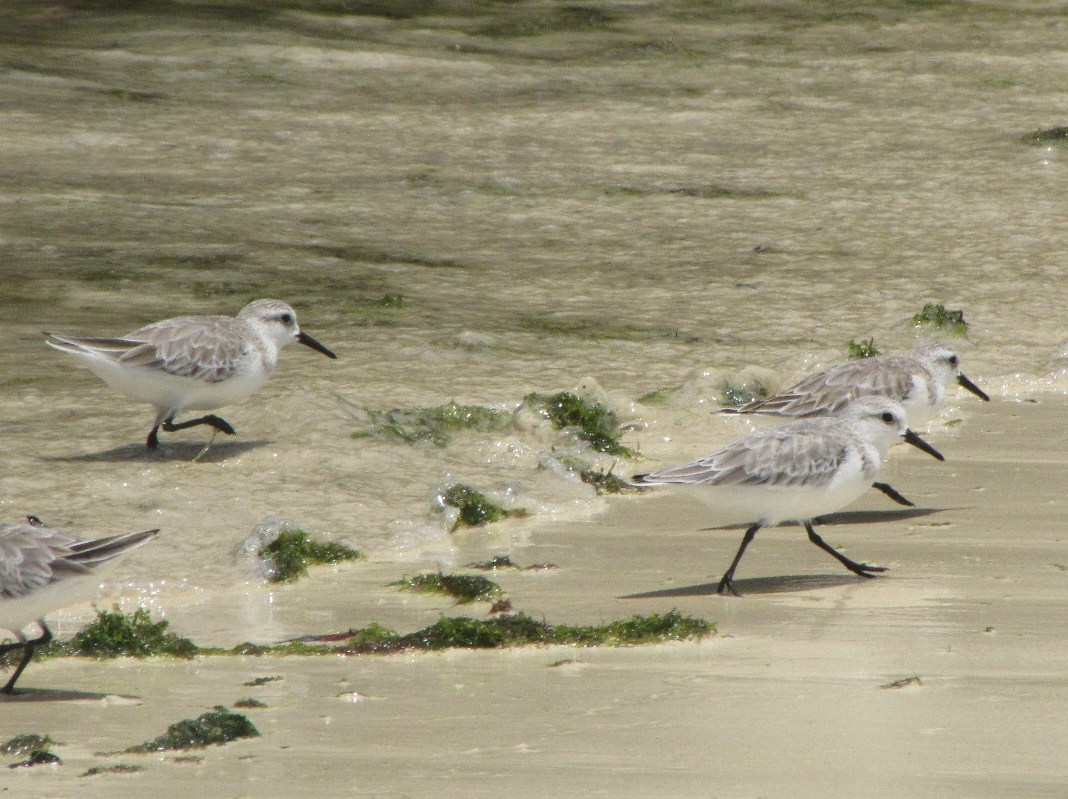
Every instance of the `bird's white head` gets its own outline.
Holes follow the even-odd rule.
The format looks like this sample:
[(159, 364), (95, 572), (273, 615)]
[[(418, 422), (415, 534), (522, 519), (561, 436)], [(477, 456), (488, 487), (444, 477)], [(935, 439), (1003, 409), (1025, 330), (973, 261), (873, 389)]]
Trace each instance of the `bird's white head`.
[(279, 349), (293, 342), (299, 342), (333, 359), (338, 356), (307, 334), (301, 331), (297, 321), (296, 314), (292, 307), (282, 301), (270, 299), (262, 299), (251, 302), (240, 311), (237, 317), (255, 331), (264, 339), (273, 343)]
[(959, 355), (955, 350), (942, 342), (932, 341), (927, 341), (919, 344), (911, 350), (912, 355), (932, 373), (944, 388), (948, 388), (955, 382), (984, 401), (989, 401), (989, 396), (961, 372)]
[(849, 404), (842, 412), (843, 417), (853, 420), (855, 425), (865, 438), (885, 449), (903, 438), (907, 429), (907, 413), (899, 402), (881, 395), (859, 397)]
[(911, 354), (933, 374), (942, 386), (947, 388), (956, 381), (960, 372), (960, 357), (954, 349), (943, 343), (935, 341), (926, 341), (919, 344), (912, 349)]
[(894, 444), (904, 440), (939, 460), (944, 460), (943, 456), (929, 444), (907, 427), (907, 413), (899, 402), (883, 396), (867, 396), (855, 400), (843, 411), (842, 416), (852, 420), (861, 436), (884, 453)]

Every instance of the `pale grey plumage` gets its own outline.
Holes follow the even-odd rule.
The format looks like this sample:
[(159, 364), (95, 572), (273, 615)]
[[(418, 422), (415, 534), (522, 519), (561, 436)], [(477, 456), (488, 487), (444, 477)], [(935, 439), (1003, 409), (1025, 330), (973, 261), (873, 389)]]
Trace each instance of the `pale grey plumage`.
[(850, 361), (809, 376), (779, 393), (770, 397), (723, 409), (722, 413), (760, 414), (802, 418), (839, 414), (853, 401), (863, 396), (884, 396), (901, 403), (907, 412), (910, 425), (917, 426), (924, 424), (940, 412), (945, 398), (946, 389), (954, 380), (985, 401), (990, 398), (959, 370), (959, 357), (953, 349), (940, 342), (922, 342), (905, 354), (884, 356)]
[[(34, 648), (51, 640), (51, 633), (45, 622), (45, 614), (92, 596), (99, 570), (155, 537), (159, 530), (116, 535), (97, 539), (82, 539), (54, 530), (33, 517), (28, 517), (28, 523), (0, 524), (0, 627), (14, 633), (17, 643), (0, 645), (0, 654), (20, 648), (24, 650), (22, 659), (0, 693), (12, 693), (17, 679), (32, 657)], [(22, 629), (35, 622), (43, 630), (40, 638), (28, 641)]]
[(235, 433), (231, 425), (214, 414), (178, 423), (174, 417), (188, 409), (213, 409), (239, 402), (262, 387), (275, 368), (281, 348), (296, 341), (335, 359), (335, 354), (298, 328), (295, 311), (283, 301), (266, 299), (249, 303), (235, 316), (181, 316), (159, 321), (117, 338), (73, 336), (46, 332), (48, 345), (79, 358), (104, 381), (127, 396), (152, 404), (158, 411), (146, 444), (153, 449), (158, 443), (158, 428), (173, 431), (205, 423), (226, 434)]
[(694, 495), (723, 511), (731, 508), (752, 522), (732, 563), (718, 585), (717, 592), (738, 594), (733, 584), (733, 574), (748, 544), (762, 526), (792, 520), (803, 524), (811, 541), (858, 575), (868, 577), (885, 569), (856, 563), (830, 547), (818, 535), (811, 524), (815, 517), (841, 509), (861, 495), (877, 476), (889, 446), (903, 439), (941, 460), (942, 456), (907, 427), (905, 411), (901, 404), (884, 396), (865, 396), (851, 401), (839, 416), (796, 420), (779, 428), (765, 429), (750, 433), (703, 458), (682, 465), (634, 476), (634, 482), (643, 485), (678, 485), (689, 488)]
[(781, 428), (757, 431), (741, 438), (711, 455), (688, 464), (665, 469), (645, 476), (644, 482), (726, 486), (823, 486), (836, 475), (851, 450), (862, 454), (864, 475), (874, 477), (879, 467), (865, 453), (860, 437), (834, 419), (813, 419), (792, 423)]

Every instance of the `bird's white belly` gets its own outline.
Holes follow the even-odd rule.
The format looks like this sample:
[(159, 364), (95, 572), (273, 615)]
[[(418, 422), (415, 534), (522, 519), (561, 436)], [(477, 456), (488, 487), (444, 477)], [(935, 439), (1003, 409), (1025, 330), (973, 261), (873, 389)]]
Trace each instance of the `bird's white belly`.
[(223, 381), (212, 383), (188, 377), (177, 376), (154, 370), (137, 367), (127, 367), (105, 359), (94, 358), (86, 360), (89, 368), (111, 387), (128, 397), (151, 404), (158, 408), (176, 412), (186, 409), (213, 409), (236, 403), (246, 398), (261, 388), (269, 375), (266, 371), (248, 370), (240, 372)]
[(803, 521), (840, 510), (861, 496), (871, 485), (873, 475), (865, 475), (857, 457), (842, 464), (842, 468), (832, 479), (823, 484), (779, 486), (769, 485), (741, 485), (685, 486), (691, 495), (713, 508), (718, 517), (722, 515), (725, 520), (755, 522), (761, 520), (770, 525), (786, 521)]
[(906, 398), (902, 399), (902, 403), (907, 415), (909, 427), (915, 429), (922, 428), (941, 414), (946, 393), (937, 386), (932, 389), (928, 387), (927, 381), (918, 378), (913, 380), (913, 386)]
[(97, 573), (66, 577), (32, 591), (24, 596), (4, 599), (0, 599), (0, 628), (17, 632), (49, 613), (92, 598), (97, 594), (101, 579)]

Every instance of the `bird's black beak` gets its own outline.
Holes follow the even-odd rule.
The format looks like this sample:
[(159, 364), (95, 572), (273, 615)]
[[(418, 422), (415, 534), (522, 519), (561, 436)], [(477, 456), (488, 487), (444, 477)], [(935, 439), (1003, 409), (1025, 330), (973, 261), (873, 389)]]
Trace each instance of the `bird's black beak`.
[(990, 397), (980, 388), (969, 379), (962, 373), (958, 373), (957, 380), (959, 384), (967, 390), (985, 401), (990, 401)]
[(907, 429), (904, 435), (904, 441), (914, 446), (930, 455), (940, 461), (945, 461), (944, 456), (928, 443), (913, 431), (911, 429)]
[(337, 359), (337, 355), (327, 348), (312, 337), (301, 331), (297, 337), (297, 341), (302, 344), (323, 354), (332, 359)]

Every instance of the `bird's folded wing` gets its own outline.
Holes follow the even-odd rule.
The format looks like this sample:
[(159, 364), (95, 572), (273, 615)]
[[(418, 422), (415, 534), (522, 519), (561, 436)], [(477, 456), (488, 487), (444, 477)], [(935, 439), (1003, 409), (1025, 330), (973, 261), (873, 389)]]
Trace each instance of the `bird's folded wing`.
[(835, 475), (846, 453), (846, 443), (838, 437), (821, 432), (782, 434), (778, 431), (763, 431), (743, 438), (708, 457), (684, 465), (663, 470), (644, 476), (642, 483), (675, 483), (697, 485), (737, 486), (746, 485), (779, 486), (808, 486), (825, 484)]
[(234, 333), (233, 320), (226, 317), (178, 317), (141, 328), (124, 338), (139, 342), (119, 357), (120, 363), (160, 371), (174, 376), (187, 377), (210, 383), (222, 381), (234, 376), (251, 349), (247, 341)]

